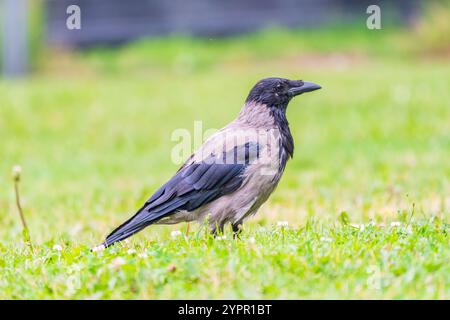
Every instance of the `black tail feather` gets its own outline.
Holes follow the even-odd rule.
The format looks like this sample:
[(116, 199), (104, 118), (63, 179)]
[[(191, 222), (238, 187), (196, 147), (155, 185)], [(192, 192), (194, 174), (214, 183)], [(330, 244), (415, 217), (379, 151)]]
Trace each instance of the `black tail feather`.
[(242, 173), (246, 169), (246, 164), (216, 164), (215, 162), (204, 161), (206, 162), (197, 163), (186, 166), (181, 170), (156, 192), (137, 212), (137, 213), (109, 234), (103, 244), (106, 247), (113, 245), (114, 243), (125, 239), (140, 231), (146, 227), (173, 213), (185, 210), (191, 212), (212, 201), (223, 195), (230, 194), (239, 188), (244, 180)]
[(160, 218), (154, 216), (145, 210), (145, 205), (133, 216), (118, 227), (109, 234), (103, 244), (106, 247), (113, 245), (116, 242), (124, 240), (129, 237), (155, 222)]

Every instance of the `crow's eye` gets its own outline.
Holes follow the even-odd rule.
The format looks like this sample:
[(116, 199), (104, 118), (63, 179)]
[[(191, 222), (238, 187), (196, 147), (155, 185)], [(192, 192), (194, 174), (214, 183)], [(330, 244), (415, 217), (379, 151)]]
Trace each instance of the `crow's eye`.
[(277, 84), (275, 88), (277, 92), (280, 92), (283, 86), (281, 84)]

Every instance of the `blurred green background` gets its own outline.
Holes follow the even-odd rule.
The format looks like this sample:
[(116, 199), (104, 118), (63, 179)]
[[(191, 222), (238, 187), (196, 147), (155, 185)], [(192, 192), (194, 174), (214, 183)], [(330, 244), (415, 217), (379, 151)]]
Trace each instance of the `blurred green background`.
[[(17, 230), (1, 233), (5, 240), (19, 231), (15, 217), (10, 170), (15, 163), (23, 166), (23, 192), (35, 236), (44, 239), (48, 228), (60, 234), (69, 233), (74, 224), (81, 224), (78, 237), (98, 237), (124, 218), (178, 167), (170, 161), (171, 148), (175, 145), (170, 134), (179, 127), (193, 131), (194, 121), (203, 121), (203, 129), (220, 128), (236, 116), (251, 86), (261, 78), (271, 76), (307, 79), (322, 84), (324, 91), (293, 101), (288, 113), (297, 147), (295, 156), (269, 206), (257, 219), (269, 219), (271, 208), (280, 206), (285, 211), (276, 210), (276, 219), (297, 219), (300, 223), (307, 213), (322, 217), (334, 216), (344, 209), (360, 219), (395, 213), (416, 203), (424, 212), (438, 214), (449, 210), (450, 131), (449, 86), (450, 23), (448, 6), (437, 3), (426, 8), (420, 20), (410, 27), (390, 27), (372, 31), (362, 26), (341, 26), (302, 30), (273, 29), (236, 37), (216, 38), (197, 38), (178, 36), (142, 40), (118, 47), (96, 47), (81, 51), (48, 48), (32, 49), (31, 59), (34, 70), (28, 77), (0, 81), (0, 133), (2, 144), (0, 215), (6, 230)], [(34, 4), (31, 16), (34, 27), (43, 8)], [(37, 37), (38, 31), (30, 36), (34, 44)]]

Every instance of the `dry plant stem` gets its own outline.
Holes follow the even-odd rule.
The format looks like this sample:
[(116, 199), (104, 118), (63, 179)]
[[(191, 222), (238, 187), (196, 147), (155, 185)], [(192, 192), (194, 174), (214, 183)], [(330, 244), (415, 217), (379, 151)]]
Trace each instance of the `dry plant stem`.
[(27, 230), (28, 229), (23, 213), (22, 207), (21, 207), (19, 191), (18, 187), (18, 183), (16, 180), (15, 185), (15, 191), (16, 203), (19, 213), (23, 227), (23, 228)]
[(188, 236), (189, 234), (190, 229), (190, 225), (191, 224), (187, 223), (185, 235)]
[(19, 183), (16, 179), (14, 185), (15, 189), (15, 193), (16, 203), (19, 213), (20, 217), (23, 227), (23, 231), (26, 242), (27, 242), (31, 243), (29, 234), (29, 230), (24, 216), (20, 201), (19, 186), (18, 187)]

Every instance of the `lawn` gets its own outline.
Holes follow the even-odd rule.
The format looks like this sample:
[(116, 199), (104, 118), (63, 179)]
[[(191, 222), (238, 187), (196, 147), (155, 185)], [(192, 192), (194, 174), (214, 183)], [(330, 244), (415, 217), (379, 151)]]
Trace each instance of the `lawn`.
[[(116, 50), (104, 48), (81, 53), (48, 52), (34, 74), (25, 80), (0, 80), (0, 223), (0, 298), (62, 299), (111, 298), (196, 298), (352, 298), (395, 298), (450, 298), (450, 242), (448, 238), (450, 209), (450, 63), (441, 49), (428, 53), (420, 37), (403, 31), (360, 31), (348, 30), (293, 32), (277, 30), (233, 39), (195, 40), (183, 37), (140, 41)], [(180, 165), (171, 162), (172, 132), (179, 127), (194, 131), (194, 121), (202, 121), (203, 130), (222, 127), (237, 115), (250, 88), (259, 78), (277, 76), (313, 81), (323, 86), (322, 90), (299, 97), (290, 104), (288, 116), (297, 148), (276, 191), (255, 217), (246, 223), (240, 240), (233, 240), (229, 229), (223, 237), (213, 239), (201, 225), (152, 226), (126, 242), (95, 254), (88, 250), (103, 240), (106, 234), (134, 212)], [(19, 217), (15, 203), (11, 168), (17, 164), (22, 166), (20, 186), (23, 210), (30, 228), (32, 246), (24, 245)]]

